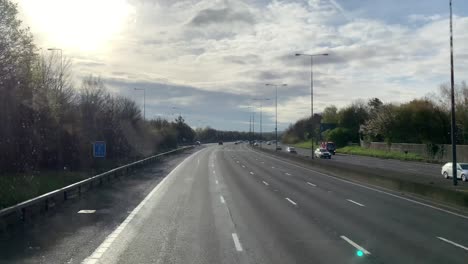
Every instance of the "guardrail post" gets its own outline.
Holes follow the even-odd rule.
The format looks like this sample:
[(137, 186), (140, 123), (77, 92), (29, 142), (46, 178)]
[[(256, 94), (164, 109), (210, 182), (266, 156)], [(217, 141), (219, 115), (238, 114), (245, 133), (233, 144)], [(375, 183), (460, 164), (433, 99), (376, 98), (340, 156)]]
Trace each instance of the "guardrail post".
[(47, 197), (45, 200), (45, 211), (47, 212), (49, 209), (49, 200)]
[(68, 197), (67, 196), (67, 191), (64, 191), (64, 201), (66, 201)]

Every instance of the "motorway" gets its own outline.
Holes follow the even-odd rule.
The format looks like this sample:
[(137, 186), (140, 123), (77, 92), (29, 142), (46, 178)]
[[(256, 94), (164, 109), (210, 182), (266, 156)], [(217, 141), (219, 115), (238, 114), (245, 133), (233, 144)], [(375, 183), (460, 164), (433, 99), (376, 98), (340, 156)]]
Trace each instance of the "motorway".
[[(418, 174), (426, 176), (430, 178), (441, 178), (441, 165), (437, 164), (418, 162), (404, 161), (363, 156), (355, 155), (348, 155), (338, 153), (332, 156), (333, 162), (337, 162), (356, 165), (359, 165), (372, 168), (378, 168), (397, 172), (412, 173)], [(310, 157), (311, 154), (309, 149), (300, 148), (296, 148), (297, 154)], [(271, 149), (275, 150), (275, 145), (262, 144), (263, 148)], [(282, 145), (282, 151), (286, 152), (287, 145)]]
[[(98, 239), (86, 258), (75, 257), (70, 263), (282, 263), (466, 263), (468, 256), (468, 217), (385, 191), (335, 178), (266, 154), (255, 152), (245, 145), (227, 144), (223, 146), (212, 145), (195, 152), (186, 158), (143, 198), (140, 203), (126, 213), (125, 218), (102, 238)], [(82, 249), (59, 247), (63, 251), (79, 251)], [(97, 237), (103, 237), (97, 229)], [(42, 235), (47, 239), (47, 231)]]

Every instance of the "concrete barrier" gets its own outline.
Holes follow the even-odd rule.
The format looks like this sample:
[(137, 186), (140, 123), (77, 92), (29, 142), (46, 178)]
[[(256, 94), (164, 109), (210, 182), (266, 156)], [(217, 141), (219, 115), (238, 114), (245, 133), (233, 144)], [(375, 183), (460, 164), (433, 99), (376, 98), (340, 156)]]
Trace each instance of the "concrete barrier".
[(186, 146), (174, 150), (156, 155), (128, 164), (78, 182), (39, 196), (10, 207), (0, 210), (0, 231), (5, 230), (9, 227), (18, 223), (19, 222), (24, 222), (38, 215), (45, 213), (70, 199), (71, 199), (81, 196), (84, 192), (92, 190), (94, 187), (108, 183), (114, 179), (129, 174), (136, 169), (155, 162), (166, 156), (182, 152), (193, 147), (194, 146)]

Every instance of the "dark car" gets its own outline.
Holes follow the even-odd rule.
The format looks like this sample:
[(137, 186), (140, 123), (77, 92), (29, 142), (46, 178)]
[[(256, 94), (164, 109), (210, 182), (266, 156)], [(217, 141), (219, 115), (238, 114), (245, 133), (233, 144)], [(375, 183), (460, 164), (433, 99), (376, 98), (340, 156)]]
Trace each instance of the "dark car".
[(223, 143), (224, 142), (220, 141), (219, 140), (218, 145), (223, 145)]

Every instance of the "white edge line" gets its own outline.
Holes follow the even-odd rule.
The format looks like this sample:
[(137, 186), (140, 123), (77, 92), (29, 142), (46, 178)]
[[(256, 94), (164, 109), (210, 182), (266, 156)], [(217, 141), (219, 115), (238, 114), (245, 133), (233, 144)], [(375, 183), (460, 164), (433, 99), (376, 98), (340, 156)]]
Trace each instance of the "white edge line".
[(360, 207), (364, 207), (366, 206), (362, 204), (357, 202), (350, 199), (348, 199), (346, 200), (357, 205), (362, 206)]
[(279, 161), (292, 166), (310, 171), (327, 177), (353, 185), (384, 194), (397, 198), (413, 203), (420, 205), (449, 214), (460, 217), (468, 220), (468, 216), (460, 214), (444, 209), (434, 206), (421, 202), (404, 197), (399, 196), (388, 192), (367, 186), (354, 182), (339, 178), (340, 177), (330, 175), (313, 170), (308, 168), (291, 163), (286, 162), (282, 160), (263, 153), (262, 152), (263, 155), (275, 160)]
[(236, 233), (232, 233), (232, 237), (235, 245), (236, 250), (240, 252), (243, 251), (241, 244), (238, 237)]
[(449, 240), (442, 237), (436, 237), (439, 239), (443, 241), (458, 247), (463, 249), (467, 251), (468, 251), (468, 248), (459, 244)]
[(221, 203), (225, 204), (225, 200), (223, 196), (221, 195), (220, 197)]
[(307, 184), (312, 186), (315, 187), (316, 187), (316, 185), (309, 182), (307, 182)]
[(357, 249), (361, 251), (365, 254), (367, 255), (371, 255), (371, 253), (351, 240), (345, 236), (343, 235), (339, 237), (341, 238)]
[(82, 261), (83, 264), (97, 263), (102, 256), (108, 248), (110, 248), (113, 242), (124, 229), (127, 225), (134, 217), (151, 197), (164, 185), (168, 178), (176, 172), (179, 168), (190, 160), (196, 154), (202, 150), (199, 150), (188, 157), (184, 160), (178, 165), (162, 179), (144, 199), (138, 204), (121, 224), (110, 234), (106, 238), (96, 249), (91, 255)]
[(296, 206), (298, 204), (292, 200), (291, 199), (286, 197), (285, 199), (292, 204)]
[(269, 184), (267, 182), (263, 181), (264, 185), (269, 186)]

